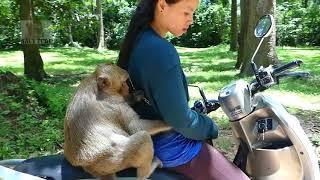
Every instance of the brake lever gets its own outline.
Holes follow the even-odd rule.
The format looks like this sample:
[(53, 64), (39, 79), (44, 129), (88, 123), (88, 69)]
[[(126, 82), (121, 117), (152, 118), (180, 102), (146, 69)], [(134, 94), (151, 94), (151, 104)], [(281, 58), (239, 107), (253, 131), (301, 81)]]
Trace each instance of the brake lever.
[(286, 64), (279, 67), (273, 67), (273, 72), (271, 73), (276, 74), (281, 74), (281, 73), (293, 68), (297, 67), (298, 66), (302, 66), (300, 65), (304, 62), (303, 61), (298, 59), (299, 60), (296, 60)]
[(276, 76), (275, 77), (276, 83), (279, 84), (279, 79), (285, 77), (295, 77), (302, 78), (306, 78), (310, 77), (310, 73), (308, 72), (286, 72), (279, 74)]
[(306, 78), (310, 76), (310, 73), (308, 72), (285, 72), (283, 73), (282, 73), (276, 76), (279, 78), (286, 77), (293, 77)]

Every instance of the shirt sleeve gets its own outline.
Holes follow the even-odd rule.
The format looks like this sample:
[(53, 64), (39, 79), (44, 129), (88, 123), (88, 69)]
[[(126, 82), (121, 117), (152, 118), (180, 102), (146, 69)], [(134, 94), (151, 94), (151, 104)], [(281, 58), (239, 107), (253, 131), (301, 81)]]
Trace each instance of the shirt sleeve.
[(210, 138), (212, 139), (217, 138), (218, 134), (218, 128), (211, 118), (203, 114), (197, 112), (190, 109), (188, 105), (186, 94), (183, 84), (183, 77), (181, 68), (179, 64), (177, 64), (172, 67), (168, 69), (163, 69), (160, 67), (157, 68), (157, 74), (153, 77), (149, 79), (149, 86), (152, 91), (153, 99), (156, 107), (166, 122), (170, 125), (177, 131), (186, 137), (197, 140), (202, 140)]

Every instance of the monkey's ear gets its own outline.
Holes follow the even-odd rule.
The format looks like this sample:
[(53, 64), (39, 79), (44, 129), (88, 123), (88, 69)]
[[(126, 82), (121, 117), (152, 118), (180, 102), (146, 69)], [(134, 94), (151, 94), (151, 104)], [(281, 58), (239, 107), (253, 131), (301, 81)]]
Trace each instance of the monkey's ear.
[(97, 79), (97, 84), (99, 89), (102, 90), (108, 88), (111, 84), (110, 80), (106, 77), (104, 76), (99, 76)]

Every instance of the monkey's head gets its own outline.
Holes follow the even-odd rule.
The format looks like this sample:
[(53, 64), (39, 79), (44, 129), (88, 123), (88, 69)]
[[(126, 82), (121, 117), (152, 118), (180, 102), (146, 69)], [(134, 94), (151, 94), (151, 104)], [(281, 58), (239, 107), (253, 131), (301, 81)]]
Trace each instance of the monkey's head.
[(126, 98), (129, 94), (129, 88), (126, 82), (129, 77), (128, 72), (114, 64), (102, 64), (98, 65), (95, 72), (98, 90), (108, 95), (120, 95)]

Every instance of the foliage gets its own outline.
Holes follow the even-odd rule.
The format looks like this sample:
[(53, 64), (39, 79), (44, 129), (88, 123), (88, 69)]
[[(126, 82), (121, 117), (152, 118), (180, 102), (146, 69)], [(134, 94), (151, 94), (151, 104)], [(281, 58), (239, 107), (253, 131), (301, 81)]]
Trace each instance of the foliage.
[(20, 36), (21, 32), (20, 33), (19, 13), (18, 15), (19, 10), (16, 1), (3, 0), (5, 1), (0, 1), (0, 10), (1, 8), (0, 15), (0, 49), (5, 48), (11, 48), (15, 47), (19, 44), (20, 40)]
[(20, 78), (14, 81), (5, 83), (5, 86), (1, 87), (0, 100), (0, 107), (1, 111), (0, 116), (0, 159), (13, 158), (26, 158), (32, 155), (41, 155), (49, 153), (53, 153), (60, 149), (63, 141), (63, 133), (61, 129), (63, 126), (63, 121), (59, 118), (52, 117), (48, 116), (48, 110), (44, 107), (40, 105), (38, 97), (39, 95), (32, 85), (32, 81), (27, 80), (23, 78)]
[(45, 18), (51, 22), (52, 33), (52, 37), (54, 41), (55, 45), (62, 45), (70, 43), (69, 34), (69, 25), (71, 29), (71, 34), (74, 41), (79, 43), (80, 45), (84, 45), (90, 47), (94, 47), (96, 43), (96, 30), (98, 29), (97, 24), (97, 18), (94, 12), (94, 6), (93, 1), (86, 0), (82, 1), (72, 0), (65, 0), (51, 1), (45, 0), (47, 1), (35, 1), (38, 2), (34, 6), (40, 9), (42, 13), (37, 13), (36, 16), (41, 16)]
[[(95, 47), (96, 43), (98, 26), (97, 25), (98, 20), (95, 11), (95, 5), (92, 1), (86, 0), (82, 1), (70, 0), (72, 1), (60, 0), (51, 1), (47, 0), (43, 1), (33, 0), (34, 10), (34, 17), (39, 21), (45, 21), (50, 22), (50, 26), (46, 28), (51, 30), (50, 37), (54, 43), (48, 45), (61, 46), (70, 43), (69, 34), (70, 36), (69, 27), (71, 30), (73, 40), (82, 46)], [(229, 27), (229, 19), (228, 7), (226, 1), (208, 1), (202, 3), (195, 17), (195, 24), (191, 27), (189, 32), (183, 37), (172, 41), (181, 46), (206, 47), (228, 41)], [(134, 0), (130, 1), (117, 0), (113, 1), (107, 1), (103, 2), (102, 6), (104, 21), (105, 38), (106, 46), (112, 49), (119, 49), (121, 41), (124, 37), (131, 16), (136, 7)], [(0, 7), (5, 10), (0, 13), (1, 24), (0, 39), (1, 48), (19, 47), (20, 41), (19, 6), (15, 1), (4, 0), (0, 3)], [(44, 44), (41, 46), (46, 46), (49, 44)]]
[[(42, 0), (33, 0), (34, 12), (34, 18), (38, 21), (46, 21), (51, 23), (45, 28), (50, 30), (50, 38), (54, 42), (50, 44), (44, 44), (41, 46), (63, 46), (70, 43), (70, 28), (74, 43), (82, 46), (95, 47), (97, 42), (98, 17), (96, 15), (96, 6), (94, 1), (88, 0), (76, 1), (78, 0)], [(278, 24), (277, 31), (277, 41), (279, 45), (289, 45), (293, 46), (300, 45), (320, 45), (320, 4), (318, 0), (309, 1), (307, 8), (298, 0), (288, 1), (277, 1), (277, 15), (276, 19)], [(179, 38), (167, 37), (176, 45), (187, 47), (206, 47), (229, 42), (230, 26), (230, 3), (226, 0), (203, 0), (200, 4), (198, 9), (194, 17), (194, 23), (186, 34)], [(119, 49), (121, 41), (124, 37), (131, 16), (136, 7), (137, 0), (131, 0), (127, 1), (121, 0), (107, 0), (102, 3), (106, 47), (110, 49)], [(15, 48), (19, 47), (21, 34), (20, 29), (19, 0), (4, 0), (0, 2), (0, 48)]]
[(121, 41), (124, 37), (127, 29), (128, 24), (130, 20), (131, 16), (135, 9), (135, 5), (132, 5), (126, 1), (111, 1), (111, 2), (105, 4), (103, 15), (104, 15), (105, 23), (105, 30), (107, 47), (113, 49), (119, 49)]
[(63, 119), (63, 118), (65, 114), (67, 104), (70, 97), (73, 91), (74, 90), (69, 88), (71, 87), (65, 87), (65, 85), (62, 85), (57, 82), (54, 83), (56, 84), (45, 83), (41, 83), (33, 81), (30, 81), (31, 86), (33, 87), (36, 93), (36, 97), (41, 106), (42, 106), (47, 109), (48, 113), (52, 114), (52, 115), (57, 118)]
[(225, 43), (229, 41), (230, 23), (230, 15), (229, 10), (228, 12), (229, 7), (225, 7), (220, 4), (215, 4), (208, 2), (204, 2), (200, 4), (200, 5), (194, 17), (194, 22), (186, 34), (179, 38), (175, 38), (171, 41), (177, 45), (187, 47), (208, 47), (213, 45), (217, 45), (224, 42)]
[(277, 43), (280, 45), (287, 45), (292, 46), (303, 45), (320, 46), (320, 13), (319, 8), (320, 10), (320, 4), (314, 3), (306, 8), (302, 7), (300, 2), (284, 2), (277, 7)]

